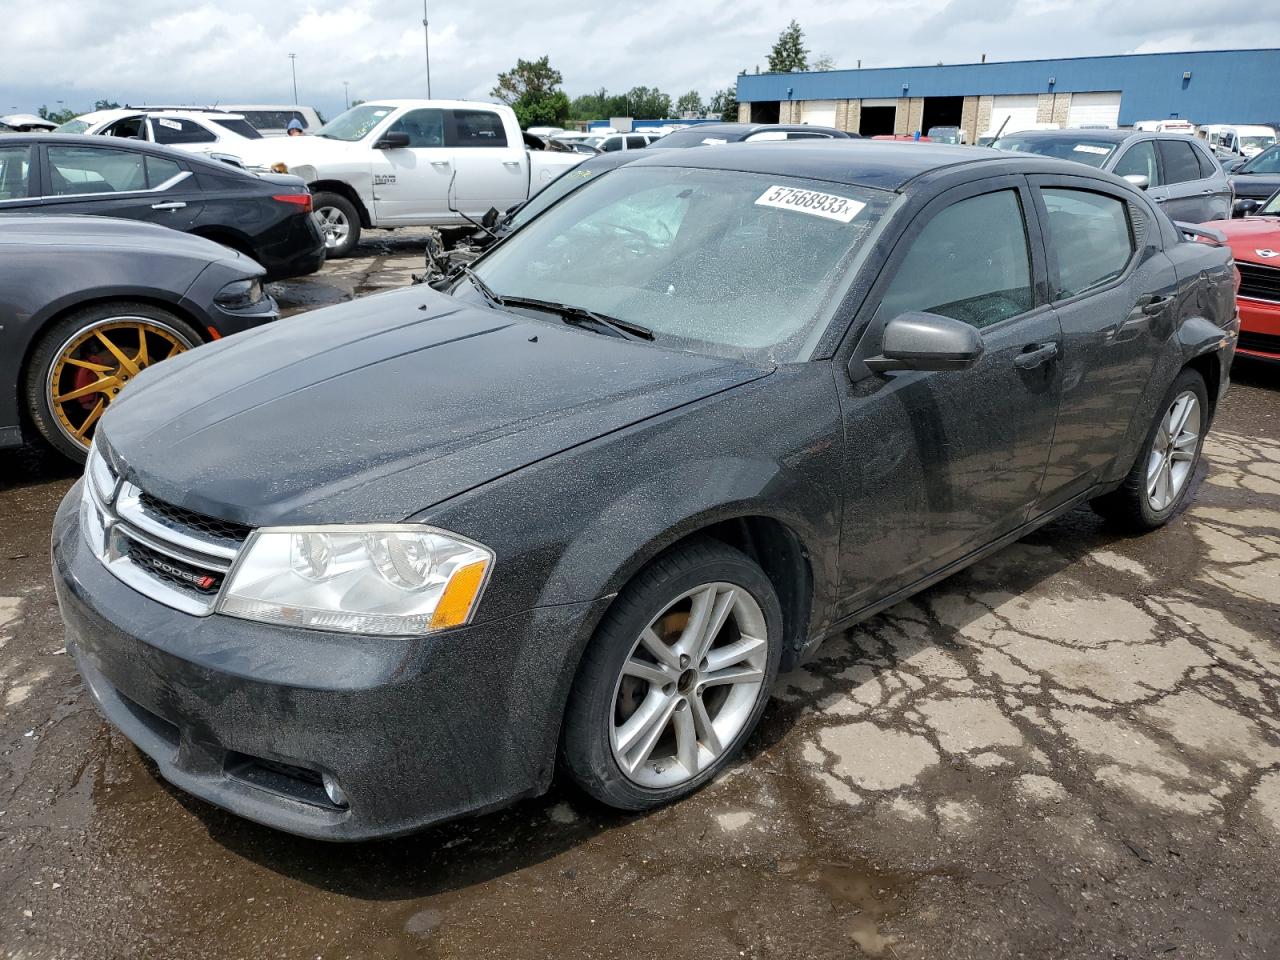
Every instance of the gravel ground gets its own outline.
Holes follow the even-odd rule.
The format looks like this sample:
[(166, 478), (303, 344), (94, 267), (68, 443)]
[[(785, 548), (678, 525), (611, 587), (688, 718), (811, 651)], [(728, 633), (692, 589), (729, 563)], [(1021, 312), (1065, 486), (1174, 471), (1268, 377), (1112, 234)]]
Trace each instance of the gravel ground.
[[(1280, 957), (1280, 620), (1280, 370), (1238, 364), (1189, 508), (1164, 529), (1144, 538), (1118, 538), (1079, 510), (948, 581), (827, 643), (816, 661), (786, 677), (742, 763), (690, 800), (643, 817), (610, 814), (563, 786), (537, 801), (393, 842), (341, 847), (300, 840), (239, 820), (165, 786), (145, 759), (97, 716), (66, 655), (46, 563), (50, 520), (75, 471), (36, 452), (0, 452), (0, 956), (11, 958), (649, 957), (978, 958)], [(372, 233), (355, 258), (330, 264), (317, 276), (272, 287), (287, 313), (403, 284), (422, 265), (420, 237)]]

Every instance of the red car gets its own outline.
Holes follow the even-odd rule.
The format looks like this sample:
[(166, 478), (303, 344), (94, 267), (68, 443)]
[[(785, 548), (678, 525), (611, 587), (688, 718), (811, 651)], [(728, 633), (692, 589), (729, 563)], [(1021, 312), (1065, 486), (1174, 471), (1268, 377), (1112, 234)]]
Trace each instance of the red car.
[(1237, 353), (1280, 362), (1280, 190), (1252, 215), (1241, 218), (1204, 224), (1225, 234), (1233, 252), (1240, 277), (1237, 298), (1241, 324)]

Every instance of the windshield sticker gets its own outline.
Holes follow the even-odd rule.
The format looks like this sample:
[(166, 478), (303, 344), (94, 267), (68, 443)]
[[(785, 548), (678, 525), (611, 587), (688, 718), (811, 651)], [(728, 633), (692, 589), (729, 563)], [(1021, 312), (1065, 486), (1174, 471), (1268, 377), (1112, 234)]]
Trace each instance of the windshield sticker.
[(1099, 155), (1106, 155), (1110, 153), (1110, 148), (1087, 144), (1078, 144), (1073, 147), (1074, 152), (1080, 152)]
[(702, 145), (723, 145), (727, 143), (727, 139), (712, 137), (707, 137), (702, 140)]
[(848, 224), (865, 208), (866, 204), (840, 196), (778, 185), (771, 186), (755, 201), (755, 205), (795, 211)]
[(182, 128), (180, 123), (175, 121), (162, 118), (157, 119), (158, 124), (169, 129), (178, 130), (180, 131)]

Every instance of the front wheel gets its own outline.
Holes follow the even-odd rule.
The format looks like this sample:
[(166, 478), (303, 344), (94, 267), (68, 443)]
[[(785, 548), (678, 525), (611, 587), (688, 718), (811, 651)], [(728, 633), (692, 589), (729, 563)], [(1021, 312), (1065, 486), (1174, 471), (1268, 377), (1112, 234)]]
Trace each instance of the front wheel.
[(1158, 412), (1135, 464), (1118, 489), (1091, 502), (1095, 511), (1118, 526), (1136, 531), (1152, 530), (1166, 523), (1188, 497), (1209, 422), (1209, 403), (1204, 379), (1195, 370), (1184, 370), (1175, 380)]
[(324, 236), (327, 260), (347, 257), (355, 248), (359, 241), (361, 233), (361, 223), (357, 209), (351, 201), (339, 193), (321, 191), (313, 195), (313, 215)]
[(712, 540), (694, 542), (657, 560), (623, 589), (586, 651), (570, 697), (562, 741), (562, 763), (585, 791), (610, 806), (628, 810), (648, 809), (693, 793), (730, 762), (760, 719), (776, 676), (781, 652), (782, 614), (776, 592), (762, 569), (742, 552)]

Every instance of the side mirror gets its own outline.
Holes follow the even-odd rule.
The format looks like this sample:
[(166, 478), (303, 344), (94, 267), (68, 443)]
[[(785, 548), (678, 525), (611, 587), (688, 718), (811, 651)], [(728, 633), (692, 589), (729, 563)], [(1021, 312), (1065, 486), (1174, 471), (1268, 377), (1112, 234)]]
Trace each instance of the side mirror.
[(1236, 200), (1233, 207), (1233, 214), (1236, 216), (1245, 216), (1252, 213), (1262, 205), (1255, 199), (1244, 198)]
[(868, 369), (880, 373), (903, 370), (930, 371), (962, 370), (973, 366), (983, 356), (984, 344), (978, 329), (959, 320), (923, 312), (908, 312), (891, 319), (883, 329), (880, 355), (863, 361)]
[(374, 143), (373, 148), (381, 150), (406, 148), (410, 146), (411, 140), (410, 136), (406, 133), (402, 131), (390, 131), (386, 133)]
[(1148, 175), (1138, 174), (1125, 175), (1123, 179), (1140, 190), (1147, 190), (1151, 184)]
[(1229, 173), (1233, 173), (1238, 171), (1240, 167), (1242, 167), (1246, 161), (1244, 158), (1237, 158), (1224, 161), (1223, 164), (1224, 170)]
[(488, 211), (483, 216), (481, 220), (481, 225), (488, 230), (493, 228), (498, 221), (500, 214), (499, 210), (491, 206)]

